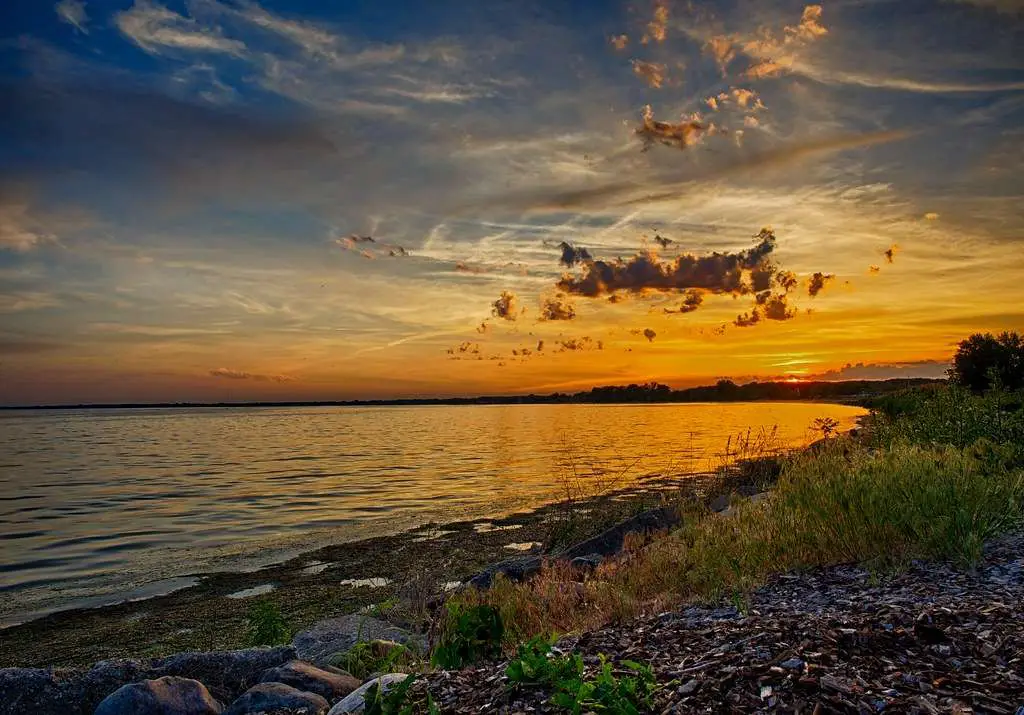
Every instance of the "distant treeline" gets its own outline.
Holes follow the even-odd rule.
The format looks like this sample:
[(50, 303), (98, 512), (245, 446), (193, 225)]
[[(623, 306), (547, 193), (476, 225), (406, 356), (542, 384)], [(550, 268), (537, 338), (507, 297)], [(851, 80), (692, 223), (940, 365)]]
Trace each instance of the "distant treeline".
[(674, 390), (666, 385), (654, 382), (621, 386), (604, 386), (574, 393), (564, 393), (468, 397), (462, 398), (419, 398), (368, 400), (186, 403), (124, 404), (81, 404), (77, 405), (0, 407), (6, 409), (166, 408), (171, 407), (255, 407), (453, 405), (496, 404), (569, 404), (725, 402), (771, 400), (819, 400), (849, 402), (859, 402), (912, 387), (942, 382), (934, 379), (910, 379), (786, 382), (752, 382), (740, 385), (730, 380), (721, 380), (713, 385)]

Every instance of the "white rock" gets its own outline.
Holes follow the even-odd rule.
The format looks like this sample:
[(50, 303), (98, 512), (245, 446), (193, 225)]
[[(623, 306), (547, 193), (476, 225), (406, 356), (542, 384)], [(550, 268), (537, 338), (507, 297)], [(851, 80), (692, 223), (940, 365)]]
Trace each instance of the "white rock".
[(373, 679), (365, 683), (331, 708), (327, 715), (344, 715), (348, 713), (362, 713), (365, 709), (365, 693), (375, 684), (379, 684), (380, 691), (387, 693), (394, 685), (403, 681), (409, 676), (403, 673), (390, 673)]

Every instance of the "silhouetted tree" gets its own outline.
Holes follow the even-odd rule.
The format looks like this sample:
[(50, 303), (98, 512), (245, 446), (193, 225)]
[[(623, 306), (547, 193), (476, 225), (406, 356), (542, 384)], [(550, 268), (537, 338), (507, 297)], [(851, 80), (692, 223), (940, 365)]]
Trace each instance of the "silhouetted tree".
[(997, 382), (999, 386), (1013, 390), (1024, 388), (1024, 340), (1015, 332), (1005, 332), (996, 337), (989, 333), (977, 333), (960, 342), (950, 370), (950, 378), (975, 392), (981, 392), (993, 387), (993, 381)]

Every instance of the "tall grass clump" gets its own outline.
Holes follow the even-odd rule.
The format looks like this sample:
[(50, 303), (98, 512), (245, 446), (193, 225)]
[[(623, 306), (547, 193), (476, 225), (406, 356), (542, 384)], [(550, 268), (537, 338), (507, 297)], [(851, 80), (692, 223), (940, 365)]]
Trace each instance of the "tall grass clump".
[(825, 447), (787, 459), (774, 490), (766, 500), (738, 502), (727, 517), (698, 511), (688, 514), (681, 529), (646, 543), (636, 543), (618, 558), (602, 564), (590, 579), (579, 583), (579, 575), (564, 567), (552, 566), (531, 582), (520, 584), (500, 582), (492, 590), (459, 595), (476, 605), (487, 604), (501, 612), (509, 645), (534, 635), (588, 629), (690, 600), (713, 601), (726, 597), (741, 605), (747, 593), (777, 572), (841, 563), (866, 563), (880, 568), (897, 567), (915, 558), (949, 559), (967, 567), (977, 562), (986, 539), (1021, 525), (1024, 514), (1024, 472), (1007, 457), (1011, 446), (982, 441), (968, 449), (900, 443), (881, 451), (844, 438), (831, 440)]

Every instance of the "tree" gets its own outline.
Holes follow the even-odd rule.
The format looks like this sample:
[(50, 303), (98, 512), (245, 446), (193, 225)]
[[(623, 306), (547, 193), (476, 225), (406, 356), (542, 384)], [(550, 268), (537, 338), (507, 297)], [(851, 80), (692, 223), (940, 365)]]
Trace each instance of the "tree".
[(1024, 388), (1024, 339), (1015, 332), (1005, 332), (996, 337), (989, 333), (977, 333), (960, 342), (950, 370), (950, 378), (975, 392), (982, 392), (996, 385), (1012, 390)]

